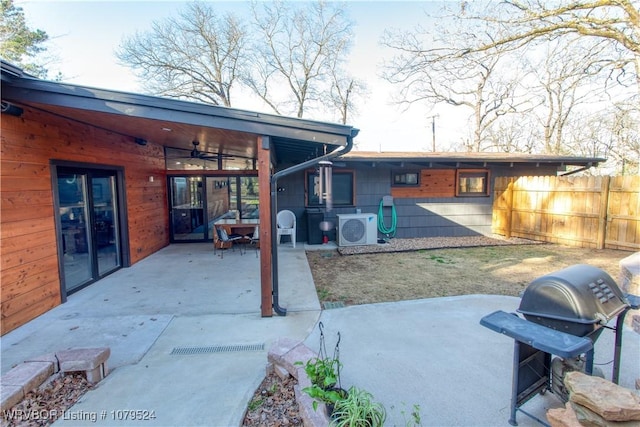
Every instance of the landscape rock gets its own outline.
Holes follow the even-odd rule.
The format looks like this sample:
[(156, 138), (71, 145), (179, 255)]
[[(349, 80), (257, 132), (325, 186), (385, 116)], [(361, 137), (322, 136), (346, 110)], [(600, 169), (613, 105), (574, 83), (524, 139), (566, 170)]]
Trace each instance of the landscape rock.
[(564, 381), (566, 386), (570, 393), (570, 401), (577, 404), (588, 408), (608, 421), (640, 421), (640, 396), (635, 393), (631, 390), (621, 387), (611, 382), (599, 377), (586, 375), (580, 372), (571, 372), (566, 374)]
[(561, 408), (556, 408), (548, 410), (546, 416), (549, 423), (552, 427), (583, 427), (578, 420), (574, 411), (570, 403), (567, 403), (565, 407)]
[(619, 263), (620, 271), (618, 281), (623, 292), (635, 295), (640, 295), (640, 252), (637, 252), (623, 259)]
[(640, 422), (636, 421), (609, 421), (587, 408), (583, 406), (574, 403), (570, 403), (573, 408), (576, 417), (580, 425), (586, 427), (640, 427)]

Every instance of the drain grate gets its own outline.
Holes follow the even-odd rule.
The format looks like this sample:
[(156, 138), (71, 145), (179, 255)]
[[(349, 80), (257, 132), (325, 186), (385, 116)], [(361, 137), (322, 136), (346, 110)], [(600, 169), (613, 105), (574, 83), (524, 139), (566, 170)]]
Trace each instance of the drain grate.
[(249, 344), (227, 345), (219, 345), (196, 347), (177, 347), (172, 350), (170, 354), (173, 355), (183, 355), (204, 354), (219, 353), (253, 351), (260, 351), (264, 350), (264, 343), (259, 344)]
[(324, 309), (344, 308), (345, 306), (343, 302), (341, 301), (334, 302), (328, 301), (327, 301), (323, 303)]

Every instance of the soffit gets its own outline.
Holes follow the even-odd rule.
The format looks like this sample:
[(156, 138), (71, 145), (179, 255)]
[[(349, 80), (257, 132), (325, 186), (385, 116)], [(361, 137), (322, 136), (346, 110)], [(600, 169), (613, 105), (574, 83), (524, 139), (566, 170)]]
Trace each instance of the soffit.
[(347, 144), (347, 139), (355, 137), (357, 130), (349, 126), (273, 115), (170, 99), (77, 86), (28, 78), (16, 78), (5, 74), (3, 69), (2, 93), (3, 101), (7, 100), (18, 105), (28, 106), (72, 120), (101, 128), (116, 133), (153, 142), (168, 147), (191, 151), (194, 140), (199, 142), (198, 151), (238, 157), (256, 158), (258, 135), (270, 136), (273, 158), (276, 163), (299, 163)]

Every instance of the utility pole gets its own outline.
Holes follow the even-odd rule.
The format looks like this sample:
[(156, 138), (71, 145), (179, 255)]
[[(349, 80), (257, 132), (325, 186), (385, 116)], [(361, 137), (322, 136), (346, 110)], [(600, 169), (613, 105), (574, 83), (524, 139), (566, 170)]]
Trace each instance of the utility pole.
[(439, 115), (435, 115), (427, 117), (431, 119), (432, 137), (432, 151), (435, 152), (436, 150), (436, 146), (435, 119), (440, 116)]

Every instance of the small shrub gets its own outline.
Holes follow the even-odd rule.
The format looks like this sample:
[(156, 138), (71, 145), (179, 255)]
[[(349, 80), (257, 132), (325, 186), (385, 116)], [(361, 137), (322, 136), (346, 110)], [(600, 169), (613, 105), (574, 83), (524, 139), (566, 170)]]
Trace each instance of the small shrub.
[(353, 386), (348, 390), (346, 398), (336, 401), (332, 415), (331, 425), (337, 427), (382, 427), (387, 416), (384, 406), (380, 403), (373, 400), (372, 394), (365, 390)]

